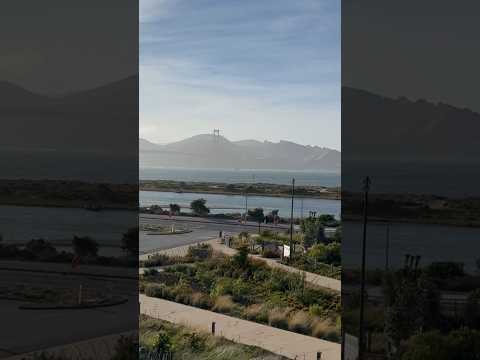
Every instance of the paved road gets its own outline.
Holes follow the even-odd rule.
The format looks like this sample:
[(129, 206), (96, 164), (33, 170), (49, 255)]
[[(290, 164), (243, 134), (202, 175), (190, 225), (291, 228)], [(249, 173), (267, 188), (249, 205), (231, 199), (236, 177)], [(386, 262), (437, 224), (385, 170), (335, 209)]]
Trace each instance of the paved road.
[[(84, 289), (97, 288), (106, 289), (110, 294), (124, 297), (128, 299), (127, 303), (110, 307), (90, 309), (56, 310), (21, 310), (19, 306), (32, 303), (14, 300), (0, 299), (0, 316), (2, 323), (0, 334), (0, 357), (24, 353), (62, 345), (89, 339), (133, 330), (138, 328), (138, 282), (134, 278), (129, 278), (133, 269), (127, 270), (127, 278), (122, 275), (122, 269), (103, 268), (103, 273), (95, 272), (91, 269), (97, 267), (80, 266), (78, 270), (91, 271), (94, 276), (83, 274), (67, 274), (71, 270), (70, 265), (27, 262), (23, 263), (18, 261), (0, 261), (0, 292), (13, 286), (23, 286), (28, 289), (33, 287), (45, 289), (77, 289), (81, 283)], [(115, 274), (111, 277), (107, 277), (110, 271)]]
[(311, 337), (232, 317), (156, 298), (140, 295), (140, 312), (152, 317), (206, 331), (211, 331), (211, 324), (215, 321), (217, 334), (227, 339), (240, 343), (259, 347), (291, 359), (315, 360), (318, 352), (322, 352), (321, 360), (340, 360), (341, 353), (339, 344)]
[[(242, 224), (235, 220), (211, 219), (206, 219), (194, 217), (178, 216), (171, 217), (163, 215), (140, 214), (140, 224), (151, 224), (165, 226), (170, 226), (174, 223), (181, 224), (193, 231), (185, 234), (167, 235), (151, 235), (141, 231), (140, 234), (140, 253), (147, 253), (155, 251), (178, 247), (184, 245), (193, 244), (202, 241), (217, 238), (221, 230), (226, 234), (236, 234), (245, 231), (252, 233), (258, 231), (258, 223), (250, 222), (246, 224)], [(279, 225), (275, 226), (269, 225), (268, 228), (282, 230), (289, 227), (286, 225)], [(268, 227), (262, 224), (263, 229)]]

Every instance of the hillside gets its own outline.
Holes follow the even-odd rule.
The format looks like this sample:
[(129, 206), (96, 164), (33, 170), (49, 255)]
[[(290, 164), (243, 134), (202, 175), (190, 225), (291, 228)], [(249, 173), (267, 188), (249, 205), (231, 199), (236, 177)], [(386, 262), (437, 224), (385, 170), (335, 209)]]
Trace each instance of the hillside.
[(0, 165), (2, 169), (2, 178), (53, 179), (73, 179), (91, 181), (136, 182), (138, 178), (138, 76), (133, 76), (122, 80), (87, 90), (54, 97), (34, 93), (15, 84), (0, 81), (0, 117), (2, 121), (2, 130), (0, 134)]
[(156, 145), (144, 139), (140, 139), (140, 160), (141, 166), (167, 166), (205, 168), (281, 169), (306, 170), (340, 171), (341, 161), (340, 151), (314, 146), (306, 146), (287, 141), (273, 142), (266, 141), (262, 142), (254, 140), (230, 141), (224, 137), (216, 137), (210, 134), (201, 134), (176, 142), (164, 145)]
[[(367, 91), (344, 87), (342, 91), (342, 135), (343, 153), (346, 158), (357, 157), (364, 161), (369, 160), (396, 159), (410, 161), (443, 161), (447, 160), (460, 161), (476, 158), (480, 155), (480, 115), (468, 109), (463, 109), (443, 103), (434, 103), (421, 99), (413, 101), (404, 97), (390, 98), (377, 95)], [(377, 152), (381, 148), (381, 153)]]

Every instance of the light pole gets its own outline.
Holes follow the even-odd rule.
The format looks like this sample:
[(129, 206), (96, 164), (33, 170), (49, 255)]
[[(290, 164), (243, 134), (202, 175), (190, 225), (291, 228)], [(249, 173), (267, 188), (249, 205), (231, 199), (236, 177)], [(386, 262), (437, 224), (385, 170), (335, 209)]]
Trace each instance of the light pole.
[(290, 263), (293, 257), (293, 210), (294, 202), (295, 184), (295, 180), (296, 179), (292, 178), (292, 186), (291, 205), (291, 209), (290, 228), (290, 252), (289, 261)]
[(360, 307), (359, 340), (359, 353), (358, 360), (363, 360), (364, 358), (363, 354), (364, 350), (364, 312), (365, 290), (365, 284), (366, 250), (366, 246), (367, 224), (368, 216), (367, 212), (368, 208), (368, 194), (370, 187), (371, 181), (368, 176), (363, 180), (364, 200), (363, 223), (362, 256), (361, 279)]

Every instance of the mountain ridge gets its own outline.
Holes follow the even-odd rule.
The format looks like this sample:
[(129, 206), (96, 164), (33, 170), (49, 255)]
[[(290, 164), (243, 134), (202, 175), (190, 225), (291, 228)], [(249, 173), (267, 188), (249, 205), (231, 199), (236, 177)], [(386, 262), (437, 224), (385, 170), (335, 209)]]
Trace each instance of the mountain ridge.
[(182, 140), (163, 145), (157, 144), (142, 138), (139, 140), (140, 146), (141, 164), (145, 166), (170, 166), (187, 167), (224, 168), (278, 169), (305, 170), (318, 170), (340, 172), (341, 155), (339, 151), (322, 147), (297, 144), (293, 142), (284, 140), (278, 142), (251, 140), (253, 139), (231, 141), (224, 137), (211, 134), (200, 134)]

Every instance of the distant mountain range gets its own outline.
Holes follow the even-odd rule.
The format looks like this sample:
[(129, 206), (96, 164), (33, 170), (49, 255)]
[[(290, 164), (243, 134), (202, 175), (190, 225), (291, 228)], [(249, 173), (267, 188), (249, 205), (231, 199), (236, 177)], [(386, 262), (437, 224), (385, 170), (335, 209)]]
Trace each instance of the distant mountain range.
[(155, 144), (144, 139), (140, 139), (140, 166), (168, 166), (202, 168), (268, 169), (313, 170), (339, 172), (341, 165), (341, 155), (339, 151), (327, 148), (315, 146), (306, 146), (287, 141), (276, 142), (251, 140), (231, 141), (222, 136), (215, 136), (211, 134), (201, 134), (176, 142), (163, 145)]
[(92, 89), (77, 92), (61, 96), (53, 97), (37, 94), (9, 82), (0, 82), (0, 115), (2, 119), (2, 130), (0, 134), (0, 149), (22, 149), (93, 152), (98, 151), (112, 153), (128, 153), (135, 154), (137, 150), (138, 128), (138, 76), (133, 76), (128, 78)]
[(459, 108), (441, 102), (435, 103), (420, 99), (413, 101), (401, 96), (395, 99), (381, 96), (367, 91), (344, 87), (342, 91), (342, 152), (345, 160), (352, 158), (357, 158), (364, 162), (371, 160), (394, 159), (419, 162), (444, 161), (462, 162), (480, 159), (480, 114), (465, 108)]
[(77, 179), (91, 181), (100, 181), (127, 182), (138, 181), (138, 76), (134, 76), (105, 85), (83, 91), (53, 97), (34, 93), (15, 84), (0, 81), (0, 118), (2, 123), (0, 134), (0, 158), (1, 178), (54, 179)]

